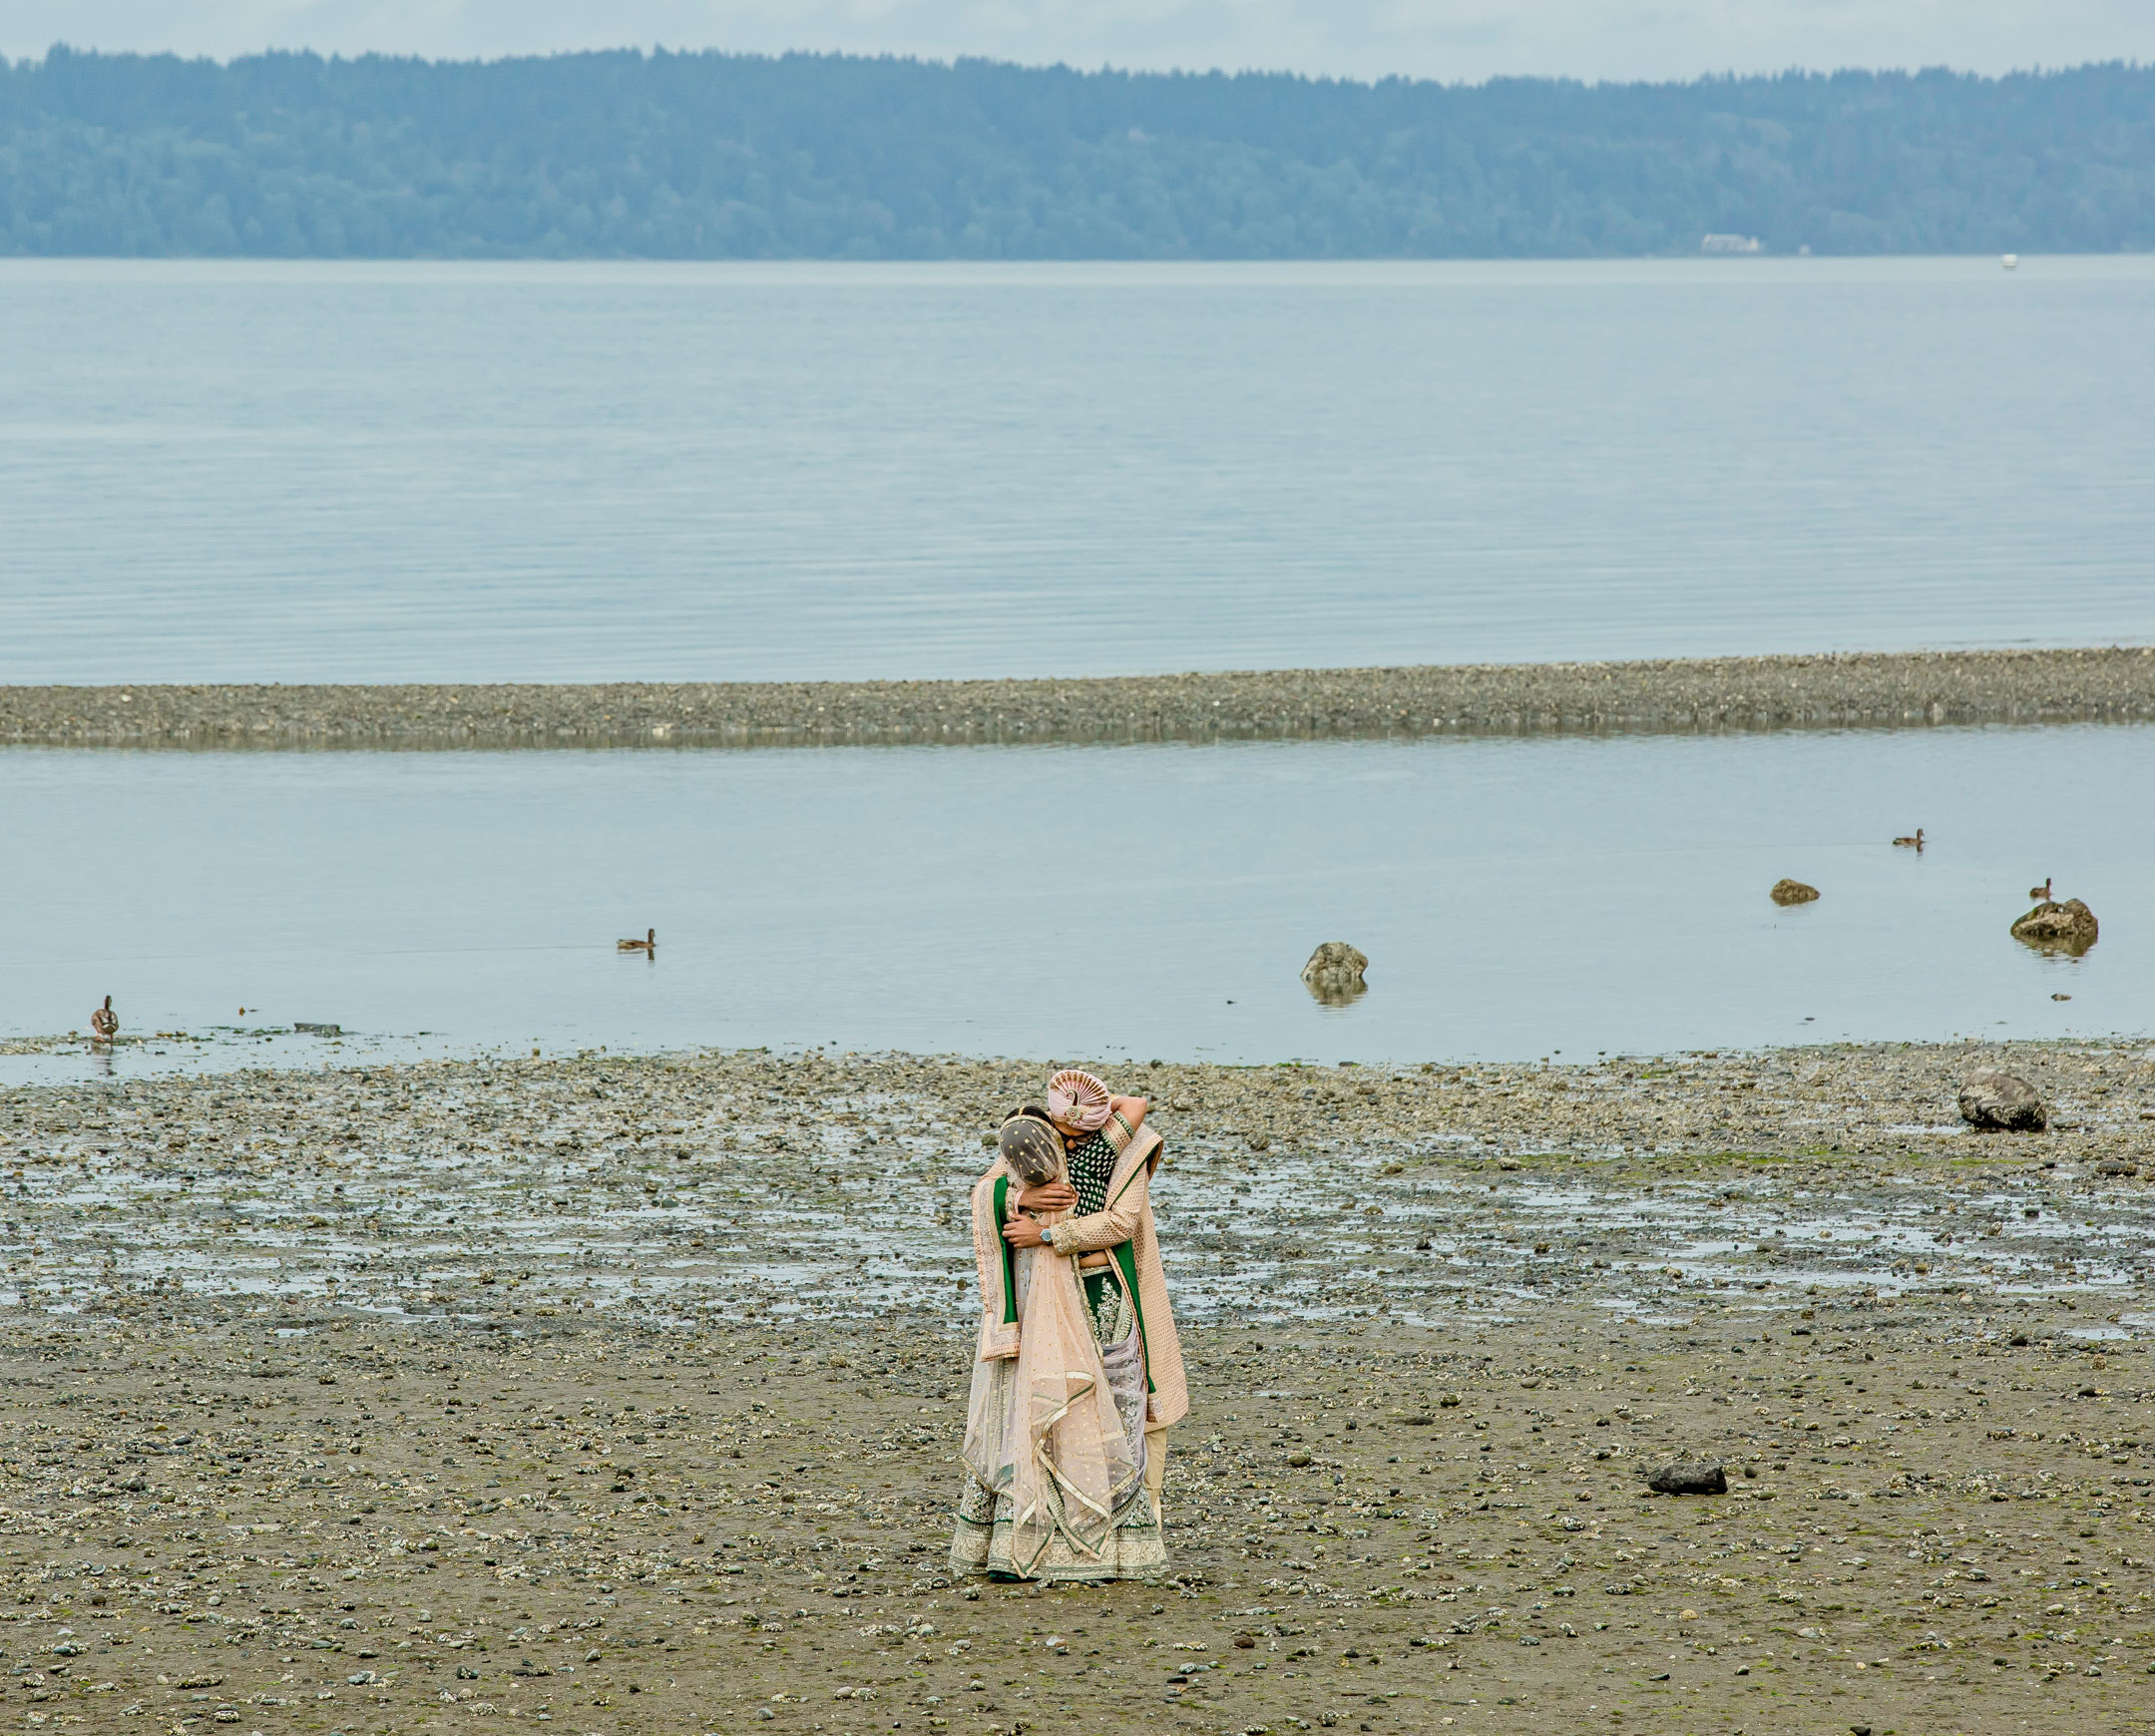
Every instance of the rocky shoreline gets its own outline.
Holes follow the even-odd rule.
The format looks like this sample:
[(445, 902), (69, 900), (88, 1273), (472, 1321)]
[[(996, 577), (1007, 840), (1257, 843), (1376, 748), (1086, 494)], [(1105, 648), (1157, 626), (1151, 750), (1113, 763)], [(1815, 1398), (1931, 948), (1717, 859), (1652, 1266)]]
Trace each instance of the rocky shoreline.
[[(2130, 1730), (2155, 1652), (2153, 1429), (2155, 1053), (2118, 1043), (1853, 1047), (1609, 1059), (1592, 1066), (1143, 1067), (1109, 1077), (1150, 1097), (1170, 1154), (1155, 1191), (1196, 1406), (1168, 1464), (1170, 1574), (1158, 1582), (1056, 1590), (953, 1582), (946, 1558), (971, 1346), (963, 1194), (999, 1110), (1038, 1091), (1041, 1065), (944, 1057), (737, 1053), (124, 1077), (0, 1091), (8, 1272), (0, 1294), (0, 1565), (17, 1583), (12, 1691), (31, 1717), (109, 1727), (141, 1713), (271, 1731), (462, 1728), (473, 1717), (519, 1717), (610, 1736), (762, 1728), (839, 1736), (884, 1732), (1371, 1730), (1959, 1728), (1968, 1721)], [(1983, 1066), (2027, 1078), (2051, 1109), (2044, 1132), (1974, 1134), (1954, 1109), (1956, 1086)], [(1726, 1495), (1654, 1497), (1647, 1475), (1676, 1458), (1722, 1464)]]
[[(444, 1321), (499, 1305), (682, 1319), (872, 1314), (934, 1292), (971, 1270), (960, 1202), (988, 1128), (1041, 1088), (1041, 1064), (964, 1058), (720, 1052), (675, 1056), (384, 1063), (128, 1078), (124, 1048), (107, 1076), (0, 1092), (0, 1167), (19, 1171), (11, 1284), (21, 1299), (95, 1310), (139, 1302), (130, 1268), (179, 1276), (188, 1295), (278, 1293)], [(1179, 1309), (1244, 1317), (1440, 1313), (1511, 1299), (1659, 1304), (1673, 1277), (1719, 1290), (1796, 1282), (2048, 1293), (2056, 1247), (2003, 1220), (1983, 1236), (1788, 1237), (1808, 1209), (1917, 1220), (1883, 1201), (1901, 1187), (1997, 1190), (2064, 1181), (2125, 1190), (2111, 1205), (2139, 1223), (2139, 1174), (2155, 1181), (2155, 1054), (2141, 1040), (1846, 1046), (1551, 1063), (1099, 1067), (1114, 1084), (1151, 1099), (1178, 1189), (1206, 1203), (1177, 1227)], [(2045, 1106), (2038, 1131), (1983, 1135), (1962, 1120), (1962, 1087), (1994, 1068), (2028, 1081)], [(2136, 1229), (2080, 1238), (2061, 1269), (2138, 1291)], [(1486, 1194), (1513, 1195), (1498, 1216), (1565, 1218), (1538, 1249), (1473, 1242)], [(863, 1280), (852, 1235), (886, 1222), (891, 1243)], [(1665, 1181), (1676, 1187), (1643, 1228), (1610, 1227)], [(1568, 1224), (1569, 1198), (1610, 1192), (1588, 1228)], [(1688, 1198), (1698, 1176), (1741, 1175), (1742, 1190)], [(1456, 1258), (1388, 1263), (1463, 1235)], [(1574, 1250), (1621, 1243), (1626, 1258), (1580, 1258)], [(47, 1039), (49, 1057), (85, 1047)]]
[(1906, 726), (1999, 722), (2134, 721), (2155, 718), (2155, 649), (2104, 649), (1849, 654), (1588, 663), (1209, 672), (1111, 678), (730, 683), (0, 686), (0, 743), (125, 747), (396, 748), (1119, 741)]

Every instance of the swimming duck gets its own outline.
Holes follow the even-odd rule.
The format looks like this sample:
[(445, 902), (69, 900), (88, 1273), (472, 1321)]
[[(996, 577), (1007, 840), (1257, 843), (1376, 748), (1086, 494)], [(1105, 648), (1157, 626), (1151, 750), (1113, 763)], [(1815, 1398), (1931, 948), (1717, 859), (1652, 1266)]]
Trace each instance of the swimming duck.
[(1919, 853), (1925, 848), (1925, 829), (1920, 826), (1912, 836), (1899, 836), (1892, 840), (1895, 847), (1908, 847), (1916, 849)]
[(2052, 877), (2046, 877), (2045, 882), (2038, 887), (2030, 888), (2027, 896), (2031, 899), (2040, 902), (2050, 902), (2052, 898)]
[(112, 1011), (112, 997), (108, 994), (102, 1007), (93, 1011), (90, 1022), (95, 1038), (100, 1041), (111, 1042), (117, 1034), (119, 1026), (116, 1014)]
[(655, 938), (655, 928), (646, 930), (646, 936), (643, 939), (622, 939), (617, 942), (617, 950), (623, 952), (642, 951), (654, 958)]

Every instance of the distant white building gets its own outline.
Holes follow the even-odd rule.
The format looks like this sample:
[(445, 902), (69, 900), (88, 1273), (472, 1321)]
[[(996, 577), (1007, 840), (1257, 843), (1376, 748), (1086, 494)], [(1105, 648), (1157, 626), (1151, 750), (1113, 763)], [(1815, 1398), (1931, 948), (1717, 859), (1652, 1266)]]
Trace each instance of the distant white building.
[(1729, 254), (1754, 254), (1763, 251), (1760, 238), (1730, 233), (1707, 233), (1701, 237), (1701, 251), (1706, 253)]

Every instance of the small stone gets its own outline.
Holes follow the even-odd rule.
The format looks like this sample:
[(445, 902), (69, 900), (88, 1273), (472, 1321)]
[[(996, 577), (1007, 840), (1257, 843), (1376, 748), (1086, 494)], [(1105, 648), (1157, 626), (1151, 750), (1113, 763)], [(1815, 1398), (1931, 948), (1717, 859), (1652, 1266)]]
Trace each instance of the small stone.
[(1816, 901), (1822, 896), (1817, 888), (1785, 876), (1771, 888), (1769, 896), (1778, 905), (1789, 906)]
[(1286, 1462), (1290, 1468), (1307, 1468), (1312, 1462), (1312, 1455), (1306, 1451), (1298, 1451), (1289, 1455)]
[(2028, 1082), (1999, 1070), (1983, 1069), (1971, 1074), (1961, 1087), (1957, 1099), (1960, 1115), (1969, 1125), (1981, 1130), (2010, 1130), (2041, 1131), (2047, 1124), (2047, 1111), (2038, 1091)]

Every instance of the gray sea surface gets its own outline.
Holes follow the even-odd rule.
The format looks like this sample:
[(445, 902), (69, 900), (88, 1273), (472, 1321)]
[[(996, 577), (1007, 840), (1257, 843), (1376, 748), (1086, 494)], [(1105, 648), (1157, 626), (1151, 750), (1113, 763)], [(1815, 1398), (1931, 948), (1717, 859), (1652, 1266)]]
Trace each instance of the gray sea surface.
[(0, 260), (0, 682), (926, 677), (2125, 642), (2155, 640), (2154, 257), (1927, 259), (1269, 265), (412, 264)]
[[(1053, 747), (267, 754), (0, 749), (0, 1040), (79, 1032), (111, 993), (130, 1041), (109, 1061), (73, 1046), (0, 1056), (0, 1082), (120, 1072), (499, 1051), (803, 1046), (1122, 1061), (1509, 1059), (1862, 1040), (2144, 1034), (2155, 1030), (2155, 726), (2084, 726), (1759, 734)], [(2006, 933), (2044, 877), (2097, 911), (2102, 938), (2079, 960), (2031, 952)], [(1335, 938), (1369, 954), (1368, 994), (1345, 1007), (1315, 1002), (1297, 976), (1314, 945)], [(1820, 887), (1819, 902), (1783, 910), (1766, 893), (1785, 874)], [(619, 954), (614, 942), (652, 927), (656, 957)], [(343, 1041), (291, 1037), (296, 1021), (338, 1023)], [(1924, 826), (1922, 854), (1889, 841)]]

